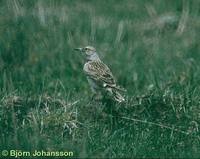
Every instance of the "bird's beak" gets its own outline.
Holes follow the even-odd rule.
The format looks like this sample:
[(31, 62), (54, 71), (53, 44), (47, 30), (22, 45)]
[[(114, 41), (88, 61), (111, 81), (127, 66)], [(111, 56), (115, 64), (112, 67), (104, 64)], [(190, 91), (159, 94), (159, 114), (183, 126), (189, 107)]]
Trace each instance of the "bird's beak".
[(82, 51), (84, 49), (82, 48), (75, 48), (74, 50), (78, 51)]

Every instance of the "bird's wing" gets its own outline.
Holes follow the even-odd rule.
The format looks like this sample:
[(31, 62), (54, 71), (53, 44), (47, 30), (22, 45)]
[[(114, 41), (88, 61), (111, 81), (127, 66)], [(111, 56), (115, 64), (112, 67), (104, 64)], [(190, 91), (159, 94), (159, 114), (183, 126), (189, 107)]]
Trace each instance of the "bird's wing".
[(92, 61), (87, 63), (87, 71), (85, 71), (86, 75), (87, 75), (94, 80), (95, 80), (100, 87), (110, 87), (115, 88), (116, 86), (116, 82), (113, 76), (111, 71), (110, 70), (107, 65), (106, 65), (101, 61)]

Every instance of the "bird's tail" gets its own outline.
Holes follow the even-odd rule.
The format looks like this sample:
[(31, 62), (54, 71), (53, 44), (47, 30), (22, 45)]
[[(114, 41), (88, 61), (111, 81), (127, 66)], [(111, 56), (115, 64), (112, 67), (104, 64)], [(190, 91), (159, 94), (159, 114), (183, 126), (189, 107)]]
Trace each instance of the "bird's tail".
[(124, 97), (116, 90), (114, 88), (112, 91), (114, 100), (115, 100), (120, 103), (125, 101)]

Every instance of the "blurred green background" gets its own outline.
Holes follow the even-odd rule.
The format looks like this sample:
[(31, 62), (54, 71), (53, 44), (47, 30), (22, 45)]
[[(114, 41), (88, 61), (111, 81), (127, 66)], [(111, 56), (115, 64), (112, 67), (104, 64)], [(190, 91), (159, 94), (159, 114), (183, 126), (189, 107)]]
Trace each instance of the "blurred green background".
[[(19, 149), (28, 151), (39, 150), (68, 150), (73, 151), (75, 157), (165, 157), (196, 158), (200, 156), (200, 138), (199, 134), (200, 114), (200, 47), (199, 43), (200, 27), (200, 2), (196, 0), (113, 0), (30, 0), (0, 0), (0, 7), (0, 145), (0, 150), (7, 149)], [(101, 58), (111, 69), (119, 84), (127, 89), (126, 102), (120, 105), (109, 101), (96, 102), (91, 100), (91, 92), (82, 70), (84, 59), (79, 53), (73, 51), (73, 48), (91, 45), (96, 48)]]

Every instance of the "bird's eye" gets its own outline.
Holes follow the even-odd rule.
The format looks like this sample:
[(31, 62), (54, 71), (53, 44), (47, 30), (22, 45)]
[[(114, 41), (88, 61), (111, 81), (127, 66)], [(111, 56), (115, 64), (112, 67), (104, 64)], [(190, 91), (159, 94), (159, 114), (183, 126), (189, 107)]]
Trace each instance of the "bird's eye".
[(86, 51), (90, 49), (86, 48), (85, 48)]

